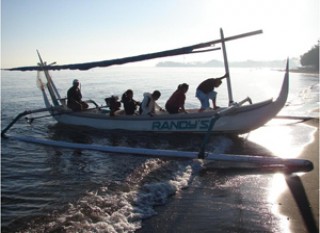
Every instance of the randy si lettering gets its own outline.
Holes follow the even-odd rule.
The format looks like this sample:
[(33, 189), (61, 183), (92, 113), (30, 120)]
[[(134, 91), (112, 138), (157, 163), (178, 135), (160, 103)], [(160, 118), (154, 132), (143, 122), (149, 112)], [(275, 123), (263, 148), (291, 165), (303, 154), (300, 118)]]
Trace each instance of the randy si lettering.
[(152, 126), (152, 130), (170, 130), (175, 129), (182, 130), (199, 129), (208, 129), (210, 121), (208, 120), (193, 120), (195, 121), (187, 120), (183, 120), (181, 121), (157, 121), (153, 122)]

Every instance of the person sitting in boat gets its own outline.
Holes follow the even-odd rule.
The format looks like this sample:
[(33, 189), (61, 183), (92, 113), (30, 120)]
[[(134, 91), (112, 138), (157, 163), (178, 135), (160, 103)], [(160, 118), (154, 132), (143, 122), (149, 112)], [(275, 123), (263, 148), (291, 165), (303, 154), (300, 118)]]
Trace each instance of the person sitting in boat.
[(75, 79), (74, 81), (73, 79), (73, 86), (68, 90), (67, 95), (67, 106), (74, 111), (80, 111), (88, 108), (89, 107), (88, 104), (81, 100), (82, 98), (82, 96), (80, 88), (80, 84), (79, 80)]
[(152, 116), (155, 114), (155, 110), (157, 109), (161, 111), (165, 111), (155, 102), (160, 98), (161, 94), (160, 91), (156, 90), (151, 94), (152, 93), (144, 93), (144, 98), (140, 106), (140, 110), (139, 110), (141, 115), (148, 115)]
[(124, 107), (124, 108), (126, 115), (132, 115), (134, 114), (137, 107), (138, 106), (140, 105), (140, 102), (134, 100), (133, 97), (133, 91), (130, 89), (128, 89), (122, 96), (121, 102), (123, 103)]
[(120, 110), (121, 104), (118, 100), (120, 98), (117, 96), (113, 95), (110, 97), (105, 98), (105, 101), (110, 110), (110, 116), (115, 116), (115, 113)]
[(196, 97), (200, 100), (201, 106), (199, 112), (202, 112), (210, 107), (209, 99), (211, 99), (212, 100), (213, 108), (214, 109), (220, 108), (216, 105), (216, 100), (217, 92), (214, 91), (214, 88), (216, 88), (220, 86), (222, 82), (222, 79), (227, 77), (227, 75), (225, 75), (219, 78), (210, 78), (205, 80), (201, 83), (199, 85), (196, 90)]
[(186, 96), (186, 92), (188, 91), (189, 85), (185, 83), (182, 84), (180, 84), (177, 89), (171, 96), (166, 103), (165, 107), (168, 113), (169, 112), (171, 114), (175, 114), (181, 112), (187, 113), (184, 107)]

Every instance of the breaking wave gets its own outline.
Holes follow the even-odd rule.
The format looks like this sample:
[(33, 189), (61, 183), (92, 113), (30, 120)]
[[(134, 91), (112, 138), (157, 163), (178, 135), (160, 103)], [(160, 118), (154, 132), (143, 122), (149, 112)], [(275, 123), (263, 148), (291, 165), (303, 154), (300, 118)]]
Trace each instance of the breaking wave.
[(178, 192), (187, 187), (194, 171), (198, 170), (200, 164), (184, 161), (180, 162), (172, 161), (165, 161), (158, 159), (149, 159), (128, 176), (125, 182), (114, 181), (105, 186), (102, 186), (94, 191), (89, 191), (75, 203), (70, 203), (61, 211), (53, 211), (45, 221), (41, 220), (35, 220), (28, 229), (21, 232), (106, 232), (112, 233), (119, 232), (133, 232), (141, 227), (141, 221), (152, 216), (158, 214), (154, 208), (156, 206), (165, 204), (170, 196), (174, 195)]

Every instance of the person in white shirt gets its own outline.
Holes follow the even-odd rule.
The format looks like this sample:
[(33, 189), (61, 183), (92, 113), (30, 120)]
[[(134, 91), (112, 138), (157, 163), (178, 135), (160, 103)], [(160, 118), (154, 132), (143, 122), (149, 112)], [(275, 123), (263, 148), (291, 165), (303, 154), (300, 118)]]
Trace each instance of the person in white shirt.
[(155, 102), (160, 98), (161, 94), (158, 90), (155, 90), (152, 94), (147, 92), (143, 95), (144, 97), (140, 107), (140, 114), (143, 115), (148, 115), (153, 116), (155, 113), (156, 109), (160, 110), (161, 111), (165, 111)]

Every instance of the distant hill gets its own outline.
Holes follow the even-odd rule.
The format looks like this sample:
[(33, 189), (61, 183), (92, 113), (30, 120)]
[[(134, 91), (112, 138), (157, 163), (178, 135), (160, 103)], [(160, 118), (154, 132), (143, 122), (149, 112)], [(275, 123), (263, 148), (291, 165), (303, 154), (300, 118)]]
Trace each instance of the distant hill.
[[(253, 68), (282, 68), (286, 64), (286, 60), (280, 60), (264, 61), (260, 61), (246, 60), (248, 61), (230, 62), (229, 61), (229, 65), (234, 67)], [(190, 62), (184, 63), (168, 61), (160, 62), (156, 64), (156, 67), (224, 67), (224, 63), (222, 61), (216, 60), (209, 60), (211, 61), (203, 62)], [(300, 66), (300, 63), (298, 58), (292, 58), (294, 59), (290, 59), (290, 66), (291, 68)]]

